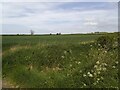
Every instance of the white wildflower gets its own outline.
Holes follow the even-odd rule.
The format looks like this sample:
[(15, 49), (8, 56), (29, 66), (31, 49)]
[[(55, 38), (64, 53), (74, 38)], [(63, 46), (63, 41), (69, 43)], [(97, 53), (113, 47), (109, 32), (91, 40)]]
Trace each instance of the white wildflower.
[(120, 62), (116, 61), (115, 63), (118, 64)]
[(100, 71), (97, 73), (100, 74)]
[(95, 76), (98, 74), (94, 73)]
[(98, 81), (101, 79), (97, 78), (97, 82)]
[(95, 65), (94, 68), (97, 68), (97, 65)]
[(66, 52), (68, 51), (64, 51), (64, 54), (68, 53)]
[(91, 47), (93, 46), (91, 45), (90, 45)]
[(101, 71), (102, 69), (100, 66), (97, 70), (97, 71)]
[(86, 74), (83, 74), (83, 77), (86, 77)]
[(85, 82), (83, 85), (86, 86)]
[(93, 77), (93, 75), (91, 74), (89, 74), (89, 77)]
[(16, 88), (19, 88), (19, 85), (17, 85)]
[(80, 70), (80, 73), (82, 73), (82, 70)]
[(52, 77), (49, 76), (48, 78), (50, 79)]
[(60, 57), (64, 59), (64, 56), (62, 56)]
[(112, 68), (116, 68), (114, 65)]
[(97, 60), (96, 64), (100, 64), (99, 60), (98, 62)]
[(86, 73), (89, 75), (90, 73), (91, 72)]
[(78, 62), (79, 65), (81, 62)]
[(113, 55), (113, 53), (110, 54)]
[(106, 53), (107, 53), (107, 51), (103, 51)]
[(103, 71), (106, 71), (106, 68), (103, 68)]
[(93, 85), (96, 85), (96, 82), (94, 82)]
[(70, 67), (72, 67), (72, 64), (70, 64)]
[(98, 46), (101, 46), (99, 43)]
[(100, 49), (97, 50), (100, 51)]
[(77, 63), (77, 61), (74, 62)]
[(70, 53), (72, 53), (72, 50), (70, 48)]
[(53, 68), (53, 71), (55, 71), (55, 68)]
[(96, 83), (99, 83), (99, 81), (96, 81)]
[(94, 72), (92, 69), (91, 72)]
[(89, 72), (87, 73), (89, 77), (93, 77), (93, 75)]
[(101, 77), (102, 80), (105, 78)]
[(69, 74), (66, 75), (69, 76)]
[(107, 64), (106, 63), (102, 63), (102, 65), (107, 66)]
[(107, 66), (106, 62), (104, 65)]

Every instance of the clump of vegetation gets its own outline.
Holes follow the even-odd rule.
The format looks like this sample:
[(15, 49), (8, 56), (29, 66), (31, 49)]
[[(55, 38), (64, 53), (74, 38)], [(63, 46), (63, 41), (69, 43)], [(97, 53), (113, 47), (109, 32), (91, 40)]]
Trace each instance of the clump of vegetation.
[(112, 48), (113, 44), (113, 39), (109, 36), (102, 36), (98, 38), (97, 41), (98, 46), (104, 48), (104, 49), (108, 49), (108, 50)]

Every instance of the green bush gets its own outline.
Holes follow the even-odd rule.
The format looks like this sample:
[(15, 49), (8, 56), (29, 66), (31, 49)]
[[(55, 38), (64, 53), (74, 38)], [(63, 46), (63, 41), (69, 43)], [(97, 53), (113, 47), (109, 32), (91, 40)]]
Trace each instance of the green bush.
[(113, 45), (113, 41), (112, 37), (108, 36), (102, 36), (98, 38), (97, 41), (97, 45), (100, 47), (107, 49), (111, 49)]

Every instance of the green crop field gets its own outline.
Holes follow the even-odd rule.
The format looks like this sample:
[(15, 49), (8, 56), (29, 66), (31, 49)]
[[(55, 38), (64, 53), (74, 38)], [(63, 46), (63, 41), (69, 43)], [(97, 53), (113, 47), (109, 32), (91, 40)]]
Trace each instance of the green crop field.
[(2, 36), (2, 69), (3, 87), (5, 88), (9, 87), (16, 88), (117, 88), (118, 86), (118, 51), (117, 38), (118, 38), (117, 34), (108, 34), (106, 35), (113, 38), (112, 47), (108, 48), (106, 44), (106, 48), (102, 47), (97, 41), (99, 37), (103, 36), (107, 36), (103, 34), (80, 34), (76, 35), (42, 35), (24, 36), (20, 35), (12, 36)]

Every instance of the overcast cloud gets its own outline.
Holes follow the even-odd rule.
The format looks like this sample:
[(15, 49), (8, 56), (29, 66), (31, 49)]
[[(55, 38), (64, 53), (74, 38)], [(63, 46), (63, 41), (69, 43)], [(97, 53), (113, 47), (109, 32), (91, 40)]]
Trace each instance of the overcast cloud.
[[(118, 8), (117, 2), (73, 2), (34, 2), (30, 1), (32, 2), (5, 2), (2, 3), (3, 7), (2, 6), (3, 11), (2, 13), (3, 15), (2, 22), (0, 22), (0, 23), (3, 27), (3, 34), (7, 34), (12, 33), (16, 34), (19, 33), (30, 33), (30, 31), (31, 29), (35, 31), (36, 35), (38, 33), (42, 34), (49, 33), (55, 33), (59, 32), (64, 33), (79, 33), (94, 32), (98, 31), (105, 32), (113, 32), (118, 31), (118, 10), (117, 12)], [(5, 0), (7, 1), (9, 0)], [(73, 0), (69, 0), (71, 1)]]
[(1, 0), (1, 2), (118, 2), (120, 0)]

